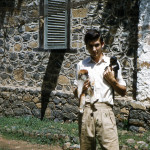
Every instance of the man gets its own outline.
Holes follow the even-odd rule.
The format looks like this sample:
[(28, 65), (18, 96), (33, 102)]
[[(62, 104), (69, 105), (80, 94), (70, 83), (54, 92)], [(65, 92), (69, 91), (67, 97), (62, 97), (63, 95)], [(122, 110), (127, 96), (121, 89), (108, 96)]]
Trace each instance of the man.
[[(104, 45), (103, 39), (101, 38), (100, 34), (97, 30), (93, 29), (87, 31), (84, 41), (85, 41), (86, 47), (90, 55), (91, 56), (87, 58), (77, 64), (77, 74), (82, 69), (84, 69), (88, 71), (89, 75), (89, 79), (85, 81), (82, 90), (82, 94), (86, 93), (86, 91), (90, 85), (90, 81), (94, 81), (94, 95), (97, 101), (94, 104), (94, 110), (91, 106), (88, 100), (86, 101), (84, 110), (83, 114), (79, 114), (79, 127), (80, 145), (80, 149), (83, 150), (96, 150), (96, 137), (100, 145), (103, 150), (119, 150), (119, 146), (118, 137), (115, 118), (114, 114), (112, 110), (113, 102), (113, 90), (115, 91), (123, 97), (126, 93), (126, 86), (125, 82), (122, 77), (121, 72), (121, 67), (119, 63), (120, 70), (119, 68), (118, 73), (118, 74), (116, 79), (115, 80), (114, 73), (111, 67), (107, 67), (110, 63), (110, 58), (105, 56), (102, 51), (102, 49)], [(77, 97), (77, 88), (74, 92), (74, 93)]]

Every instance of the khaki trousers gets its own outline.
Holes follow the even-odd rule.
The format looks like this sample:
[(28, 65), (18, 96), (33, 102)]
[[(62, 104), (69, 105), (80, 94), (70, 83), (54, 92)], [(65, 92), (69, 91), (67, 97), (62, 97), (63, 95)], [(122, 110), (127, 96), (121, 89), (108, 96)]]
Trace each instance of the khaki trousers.
[(90, 104), (86, 104), (84, 111), (84, 113), (79, 115), (79, 128), (80, 146), (80, 150), (96, 150), (96, 137), (102, 149), (103, 150), (119, 150), (119, 146), (117, 130), (115, 118), (114, 114), (111, 107), (108, 105), (104, 103), (95, 103), (95, 109), (91, 108), (91, 106)]

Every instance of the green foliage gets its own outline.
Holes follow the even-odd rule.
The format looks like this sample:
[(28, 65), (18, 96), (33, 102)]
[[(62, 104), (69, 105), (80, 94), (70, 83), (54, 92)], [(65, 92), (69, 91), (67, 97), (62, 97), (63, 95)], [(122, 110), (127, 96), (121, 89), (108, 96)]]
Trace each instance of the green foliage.
[[(4, 136), (8, 138), (10, 138), (12, 137), (16, 139), (19, 139), (36, 143), (45, 144), (55, 144), (58, 142), (61, 146), (65, 141), (66, 143), (65, 138), (67, 137), (71, 138), (72, 137), (77, 137), (78, 135), (78, 127), (77, 123), (60, 123), (51, 121), (47, 119), (45, 119), (42, 121), (39, 119), (31, 117), (18, 117), (20, 118), (12, 117), (1, 117), (0, 120), (0, 133)], [(72, 143), (74, 143), (73, 140)], [(48, 133), (49, 135), (46, 134)]]
[(13, 127), (18, 130), (21, 129), (23, 129), (30, 132), (31, 131), (37, 131), (37, 130), (42, 132), (43, 131), (47, 132), (49, 131), (53, 133), (59, 133), (68, 134), (72, 136), (77, 136), (78, 132), (77, 134), (78, 127), (77, 123), (60, 123), (51, 121), (47, 119), (44, 119), (42, 122), (40, 119), (31, 117), (21, 117), (17, 118), (7, 117), (1, 117), (0, 119), (1, 125), (0, 123), (0, 128), (11, 128)]

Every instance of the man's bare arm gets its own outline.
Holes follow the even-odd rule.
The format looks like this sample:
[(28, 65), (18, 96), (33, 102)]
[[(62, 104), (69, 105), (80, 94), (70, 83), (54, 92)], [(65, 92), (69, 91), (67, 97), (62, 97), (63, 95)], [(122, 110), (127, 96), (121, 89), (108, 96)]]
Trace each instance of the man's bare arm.
[(112, 71), (111, 70), (109, 66), (106, 71), (104, 73), (104, 78), (108, 83), (109, 81), (109, 83), (113, 88), (119, 95), (124, 96), (126, 95), (126, 86), (120, 85), (118, 81), (116, 80), (114, 76), (114, 72)]

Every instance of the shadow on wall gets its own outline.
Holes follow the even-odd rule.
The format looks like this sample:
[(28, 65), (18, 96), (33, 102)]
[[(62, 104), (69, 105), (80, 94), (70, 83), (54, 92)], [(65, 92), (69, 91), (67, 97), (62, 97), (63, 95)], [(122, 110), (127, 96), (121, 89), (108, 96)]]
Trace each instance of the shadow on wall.
[(22, 0), (18, 0), (16, 4), (16, 1), (14, 0), (0, 0), (0, 30), (2, 28), (5, 23), (4, 21), (5, 19), (6, 13), (9, 13), (6, 15), (12, 15), (14, 11), (15, 10), (19, 11), (22, 3), (24, 1)]
[(41, 101), (42, 105), (41, 112), (41, 120), (43, 120), (45, 113), (47, 107), (49, 102), (50, 96), (52, 91), (55, 90), (56, 84), (57, 86), (57, 81), (61, 68), (64, 58), (64, 54), (66, 53), (61, 53), (51, 52), (49, 59), (49, 60), (45, 74), (43, 81), (42, 87), (41, 90)]

